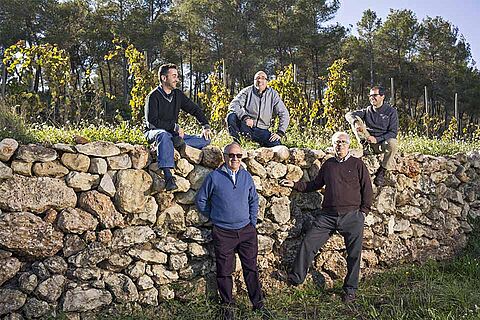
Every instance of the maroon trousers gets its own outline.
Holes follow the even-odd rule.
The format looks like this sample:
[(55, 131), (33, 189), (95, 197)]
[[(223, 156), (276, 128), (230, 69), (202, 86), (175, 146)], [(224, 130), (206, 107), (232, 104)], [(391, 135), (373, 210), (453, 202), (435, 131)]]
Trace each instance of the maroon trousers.
[(233, 303), (232, 291), (233, 285), (232, 275), (234, 266), (235, 252), (238, 252), (242, 267), (244, 279), (247, 287), (249, 297), (254, 309), (263, 308), (263, 299), (257, 265), (258, 243), (256, 228), (249, 223), (247, 226), (237, 230), (227, 230), (214, 226), (212, 233), (216, 259), (216, 276), (218, 289), (222, 303), (227, 304)]

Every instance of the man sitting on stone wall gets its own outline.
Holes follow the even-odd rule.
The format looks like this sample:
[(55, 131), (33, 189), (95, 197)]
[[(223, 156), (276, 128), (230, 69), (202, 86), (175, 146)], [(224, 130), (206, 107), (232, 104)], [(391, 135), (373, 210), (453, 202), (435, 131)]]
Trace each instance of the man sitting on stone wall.
[[(241, 90), (239, 94), (234, 98), (230, 104), (230, 112), (227, 116), (226, 120), (229, 132), (235, 141), (239, 142), (241, 136), (249, 140), (252, 140), (264, 147), (273, 147), (281, 144), (281, 140), (285, 135), (290, 120), (289, 113), (278, 93), (272, 88), (268, 87), (268, 83), (267, 74), (263, 71), (258, 71), (254, 77), (254, 84)], [(269, 129), (275, 116), (279, 116), (279, 126), (277, 132), (270, 132)]]
[[(186, 144), (195, 148), (201, 149), (209, 144), (211, 133), (208, 121), (201, 109), (187, 97), (184, 94), (181, 90), (177, 89), (178, 77), (177, 65), (172, 64), (165, 64), (159, 67), (158, 76), (161, 84), (147, 95), (145, 109), (145, 123), (146, 127), (145, 136), (149, 143), (157, 143), (157, 159), (158, 167), (163, 171), (166, 184), (166, 191), (177, 190), (177, 186), (171, 170), (175, 166), (174, 159), (174, 147), (180, 150), (184, 149)], [(185, 134), (183, 129), (178, 125), (178, 117), (181, 109), (194, 116), (203, 127), (202, 136), (196, 136)]]
[(353, 302), (356, 298), (356, 291), (358, 287), (365, 215), (371, 210), (373, 192), (368, 170), (362, 160), (351, 156), (349, 152), (350, 137), (346, 132), (337, 132), (332, 137), (332, 142), (336, 155), (324, 162), (316, 178), (309, 182), (293, 182), (289, 180), (282, 180), (281, 185), (291, 187), (300, 192), (311, 192), (325, 187), (325, 191), (322, 206), (322, 212), (318, 214), (310, 229), (306, 234), (301, 244), (292, 268), (287, 280), (291, 285), (301, 284), (305, 279), (309, 267), (318, 251), (336, 230), (344, 237), (347, 253), (347, 272), (343, 287), (344, 293), (342, 298), (345, 303)]
[(357, 139), (363, 148), (364, 156), (372, 152), (376, 154), (384, 154), (383, 159), (374, 179), (374, 183), (378, 186), (383, 186), (385, 182), (385, 172), (393, 168), (395, 154), (397, 153), (397, 145), (398, 117), (396, 109), (384, 102), (385, 96), (385, 91), (383, 87), (379, 86), (373, 86), (370, 91), (369, 98), (371, 105), (363, 109), (347, 113), (345, 117), (350, 124)]

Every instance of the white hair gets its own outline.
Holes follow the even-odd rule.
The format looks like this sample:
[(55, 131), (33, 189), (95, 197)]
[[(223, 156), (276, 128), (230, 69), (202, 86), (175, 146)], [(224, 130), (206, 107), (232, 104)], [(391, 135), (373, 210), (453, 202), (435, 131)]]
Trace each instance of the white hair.
[(350, 137), (347, 132), (339, 131), (334, 133), (331, 139), (332, 145), (335, 145), (336, 141), (342, 136), (346, 137), (347, 144), (350, 144)]

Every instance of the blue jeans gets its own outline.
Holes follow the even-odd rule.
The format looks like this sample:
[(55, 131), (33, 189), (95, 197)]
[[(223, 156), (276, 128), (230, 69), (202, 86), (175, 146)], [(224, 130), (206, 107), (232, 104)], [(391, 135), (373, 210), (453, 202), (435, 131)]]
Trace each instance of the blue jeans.
[[(146, 132), (145, 136), (148, 141), (155, 141), (157, 146), (157, 162), (159, 168), (174, 168), (175, 165), (174, 160), (174, 148), (172, 138), (173, 135), (169, 132), (162, 130), (153, 129)], [(201, 149), (206, 146), (210, 144), (210, 140), (208, 140), (203, 137), (193, 135), (189, 135), (185, 134), (183, 138), (186, 144), (194, 148)]]
[(226, 118), (229, 134), (233, 137), (235, 141), (239, 142), (241, 136), (254, 141), (258, 143), (264, 147), (271, 147), (276, 146), (281, 144), (280, 140), (274, 141), (269, 141), (271, 134), (269, 130), (256, 127), (251, 128), (245, 124), (245, 122), (240, 120), (235, 113), (231, 112)]

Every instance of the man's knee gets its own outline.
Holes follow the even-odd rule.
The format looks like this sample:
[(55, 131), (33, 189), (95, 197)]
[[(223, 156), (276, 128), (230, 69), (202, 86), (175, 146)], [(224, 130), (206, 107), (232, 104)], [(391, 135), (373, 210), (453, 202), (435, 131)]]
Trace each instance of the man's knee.
[(385, 141), (385, 143), (387, 152), (391, 153), (393, 154), (397, 152), (398, 148), (398, 140), (394, 138), (390, 138)]
[(232, 112), (227, 115), (226, 120), (227, 126), (236, 125), (239, 120), (237, 116), (234, 112)]

